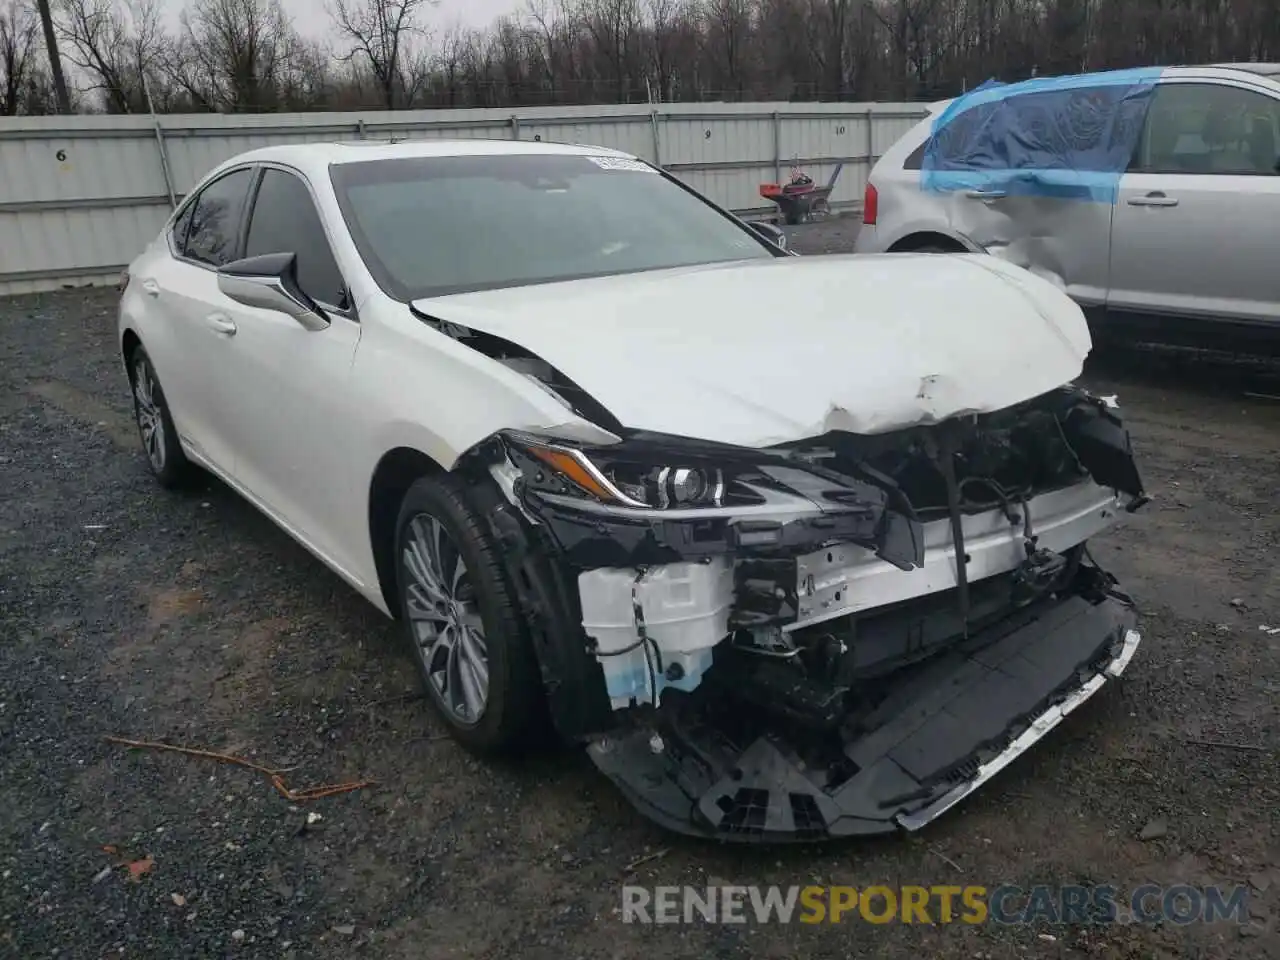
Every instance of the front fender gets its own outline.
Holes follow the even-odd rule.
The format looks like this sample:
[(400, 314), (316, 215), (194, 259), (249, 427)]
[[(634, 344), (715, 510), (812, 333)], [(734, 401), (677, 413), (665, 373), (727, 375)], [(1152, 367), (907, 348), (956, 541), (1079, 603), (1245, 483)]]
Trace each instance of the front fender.
[(369, 321), (355, 356), (355, 379), (367, 408), (369, 462), (375, 465), (384, 452), (399, 446), (416, 448), (450, 471), (461, 455), (495, 433), (509, 429), (550, 434), (600, 443), (616, 442), (617, 437), (579, 415), (540, 383), (414, 317), (406, 307), (390, 316)]

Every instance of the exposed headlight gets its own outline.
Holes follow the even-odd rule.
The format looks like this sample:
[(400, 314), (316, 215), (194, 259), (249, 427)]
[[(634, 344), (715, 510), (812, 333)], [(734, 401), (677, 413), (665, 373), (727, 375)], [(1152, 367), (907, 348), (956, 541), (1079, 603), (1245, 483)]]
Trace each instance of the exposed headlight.
[(585, 450), (522, 436), (510, 438), (519, 449), (547, 468), (549, 476), (536, 475), (532, 478), (540, 489), (567, 494), (588, 495), (606, 503), (627, 507), (650, 509), (689, 509), (762, 502), (758, 496), (740, 488), (732, 490), (732, 472), (712, 464), (673, 461), (656, 463), (627, 454), (606, 449)]
[(722, 469), (691, 466), (648, 466), (626, 463), (609, 465), (604, 472), (618, 489), (632, 499), (643, 503), (647, 506), (663, 508), (671, 507), (722, 506), (724, 491), (724, 474)]

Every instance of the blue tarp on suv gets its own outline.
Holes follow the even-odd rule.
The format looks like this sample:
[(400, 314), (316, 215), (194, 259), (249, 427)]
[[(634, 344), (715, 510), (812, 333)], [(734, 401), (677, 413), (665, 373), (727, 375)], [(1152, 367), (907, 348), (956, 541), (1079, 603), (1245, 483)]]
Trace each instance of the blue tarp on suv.
[(1154, 87), (1164, 68), (1155, 67), (1036, 79), (1010, 84), (991, 81), (955, 99), (935, 120), (922, 162), (921, 188), (939, 192), (963, 190), (1115, 203), (1120, 180), (1139, 140)]

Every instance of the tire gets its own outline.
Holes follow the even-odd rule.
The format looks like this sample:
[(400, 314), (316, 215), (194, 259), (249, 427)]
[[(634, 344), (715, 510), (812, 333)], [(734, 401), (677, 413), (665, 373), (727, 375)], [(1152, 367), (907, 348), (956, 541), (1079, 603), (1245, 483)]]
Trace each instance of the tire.
[[(427, 697), (458, 742), (480, 754), (508, 753), (526, 744), (544, 727), (545, 706), (537, 661), (497, 547), (467, 487), (450, 475), (418, 479), (406, 493), (397, 516), (395, 546), (398, 603), (405, 639)], [(482, 678), (477, 664), (484, 662), (483, 702), (475, 695)]]
[(171, 489), (181, 486), (193, 474), (193, 467), (183, 452), (162, 387), (145, 349), (139, 345), (129, 356), (130, 383), (132, 387), (135, 418), (144, 453), (153, 476), (163, 488)]

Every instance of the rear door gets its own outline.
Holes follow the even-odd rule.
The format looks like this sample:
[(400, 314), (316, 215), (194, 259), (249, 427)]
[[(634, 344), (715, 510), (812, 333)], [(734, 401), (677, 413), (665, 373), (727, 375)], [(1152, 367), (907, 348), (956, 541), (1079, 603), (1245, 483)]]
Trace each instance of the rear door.
[(239, 167), (209, 182), (181, 209), (168, 238), (170, 256), (149, 258), (145, 272), (139, 275), (150, 320), (143, 332), (144, 344), (153, 358), (178, 431), (187, 445), (219, 471), (231, 476), (236, 458), (227, 432), (227, 366), (231, 362), (230, 339), (221, 321), (230, 302), (218, 289), (216, 269), (237, 257), (249, 191), (256, 172), (252, 167)]
[(930, 193), (943, 205), (949, 226), (982, 249), (1052, 281), (1083, 306), (1102, 306), (1106, 300), (1109, 260), (1108, 249), (1114, 193), (1127, 153), (1116, 159), (1117, 144), (1123, 142), (1126, 117), (1136, 109), (1128, 98), (1132, 85), (1101, 83), (1095, 86), (1048, 87), (981, 103), (960, 113), (939, 132), (935, 159), (926, 158), (921, 182), (927, 191), (933, 183), (946, 190)]
[(1158, 87), (1130, 167), (1122, 180), (1113, 220), (1108, 310), (1280, 323), (1280, 283), (1276, 279), (1275, 253), (1280, 235), (1280, 99), (1263, 88), (1243, 82), (1198, 80), (1163, 81)]

